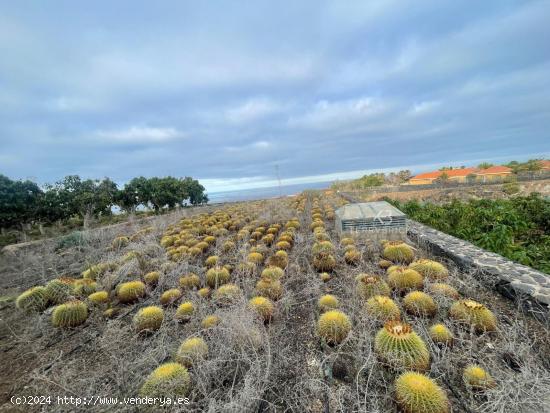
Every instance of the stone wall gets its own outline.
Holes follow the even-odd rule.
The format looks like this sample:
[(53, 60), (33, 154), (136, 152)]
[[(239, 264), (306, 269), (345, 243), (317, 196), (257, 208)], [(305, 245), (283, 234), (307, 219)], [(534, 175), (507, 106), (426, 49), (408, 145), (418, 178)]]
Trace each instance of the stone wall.
[(476, 278), (489, 288), (494, 288), (503, 295), (520, 303), (526, 311), (541, 321), (546, 322), (550, 320), (550, 276), (526, 266), (515, 263), (497, 254), (486, 251), (468, 242), (446, 234), (412, 220), (408, 220), (408, 237), (422, 247), (425, 248), (432, 254), (449, 258), (461, 269), (471, 272)]

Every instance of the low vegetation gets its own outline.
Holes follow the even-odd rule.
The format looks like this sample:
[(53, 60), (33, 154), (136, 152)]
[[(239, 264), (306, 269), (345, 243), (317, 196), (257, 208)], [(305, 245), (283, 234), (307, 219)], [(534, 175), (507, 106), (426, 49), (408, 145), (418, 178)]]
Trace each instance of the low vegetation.
[[(334, 195), (307, 194), (292, 198), (215, 207), (210, 211), (185, 209), (172, 216), (162, 215), (151, 230), (130, 226), (123, 233), (95, 239), (82, 248), (40, 249), (22, 256), (8, 256), (2, 279), (28, 288), (12, 303), (2, 304), (0, 316), (7, 326), (4, 351), (0, 353), (0, 403), (9, 403), (9, 395), (33, 394), (124, 397), (188, 397), (189, 404), (180, 408), (185, 411), (292, 412), (502, 412), (543, 411), (550, 386), (550, 351), (547, 346), (550, 335), (546, 327), (521, 313), (514, 304), (485, 289), (472, 275), (460, 271), (450, 262), (441, 262), (407, 240), (384, 242), (352, 237), (339, 239), (334, 230), (334, 210), (346, 201)], [(117, 405), (117, 411), (135, 412), (136, 406)], [(109, 406), (86, 406), (89, 411), (109, 411)], [(74, 406), (55, 406), (55, 412), (74, 411)], [(159, 411), (159, 406), (142, 406), (144, 411)]]
[(484, 199), (465, 202), (457, 200), (444, 204), (423, 203), (414, 200), (403, 203), (387, 199), (412, 219), (449, 234), (471, 242), (480, 247), (504, 256), (512, 260), (550, 274), (550, 200), (544, 198), (538, 194), (534, 193), (526, 197), (518, 196), (507, 199), (492, 200)]

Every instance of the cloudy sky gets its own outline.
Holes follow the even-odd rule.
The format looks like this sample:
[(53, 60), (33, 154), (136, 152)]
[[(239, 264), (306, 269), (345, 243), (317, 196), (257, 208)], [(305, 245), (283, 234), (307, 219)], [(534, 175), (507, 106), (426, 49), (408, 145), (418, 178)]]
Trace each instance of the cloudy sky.
[(212, 191), (274, 184), (276, 164), (285, 183), (353, 177), (364, 170), (409, 167), (418, 172), (434, 164), (463, 164), (487, 159), (502, 160), (550, 155), (550, 1), (409, 1), (405, 0), (317, 1), (87, 1), (0, 1), (0, 172), (14, 178), (33, 178), (39, 182), (52, 182), (72, 173), (91, 178), (107, 176), (121, 183), (135, 176), (189, 175), (200, 179)]

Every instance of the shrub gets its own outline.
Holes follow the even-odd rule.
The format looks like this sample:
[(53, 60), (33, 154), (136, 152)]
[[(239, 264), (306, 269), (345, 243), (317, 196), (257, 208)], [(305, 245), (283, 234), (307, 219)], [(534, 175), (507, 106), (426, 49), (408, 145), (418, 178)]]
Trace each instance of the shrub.
[(476, 332), (491, 331), (495, 331), (497, 326), (497, 320), (493, 313), (483, 305), (472, 300), (459, 300), (450, 307), (449, 313), (450, 317), (460, 322), (468, 325), (474, 328)]
[(187, 395), (190, 389), (191, 383), (190, 375), (185, 367), (178, 363), (171, 362), (163, 364), (156, 368), (147, 378), (140, 390), (140, 396), (145, 397), (164, 397), (183, 396)]
[(423, 292), (419, 291), (412, 291), (406, 295), (403, 299), (403, 305), (406, 311), (411, 314), (419, 316), (434, 316), (437, 312), (437, 305), (431, 296)]
[(45, 287), (37, 286), (38, 287), (33, 287), (27, 290), (18, 296), (15, 303), (17, 308), (29, 312), (40, 312), (44, 310), (48, 307), (48, 293)]
[(398, 377), (395, 381), (396, 400), (402, 409), (408, 413), (448, 413), (450, 404), (444, 391), (431, 379), (423, 374), (412, 372), (405, 372)]
[(137, 301), (145, 296), (145, 284), (140, 281), (131, 281), (120, 284), (117, 289), (117, 297), (121, 303), (132, 303)]
[(333, 295), (327, 294), (319, 298), (318, 302), (318, 306), (321, 312), (325, 312), (331, 310), (338, 309), (339, 307), (339, 300)]
[(372, 297), (377, 295), (386, 296), (390, 296), (390, 289), (386, 282), (376, 276), (372, 276), (362, 273), (364, 274), (359, 274), (356, 278), (356, 289), (359, 295), (364, 299), (368, 299)]
[(182, 296), (183, 295), (182, 291), (178, 288), (173, 288), (166, 291), (161, 295), (160, 300), (161, 305), (172, 305), (178, 301)]
[(378, 321), (385, 322), (395, 320), (400, 320), (400, 312), (399, 308), (395, 302), (390, 298), (386, 296), (376, 295), (367, 300), (365, 304), (365, 309), (368, 315), (372, 317)]
[(54, 326), (63, 328), (70, 327), (75, 327), (85, 322), (88, 316), (88, 308), (84, 302), (77, 300), (73, 300), (55, 307), (52, 314), (52, 323)]
[(423, 371), (428, 370), (430, 363), (430, 356), (427, 348), (424, 342), (412, 329), (410, 325), (397, 321), (389, 321), (384, 326), (377, 334), (375, 338), (375, 350), (380, 358), (393, 367), (401, 369), (409, 369)]
[(409, 264), (409, 268), (413, 269), (419, 273), (424, 277), (430, 280), (442, 280), (447, 278), (449, 274), (447, 268), (438, 262), (427, 259), (419, 259)]
[(130, 241), (128, 237), (126, 236), (119, 236), (115, 238), (114, 238), (111, 244), (111, 245), (113, 248), (114, 249), (120, 249), (128, 245)]
[(324, 313), (319, 317), (317, 328), (319, 336), (329, 344), (340, 344), (348, 335), (351, 330), (351, 322), (346, 314), (337, 310), (332, 310)]
[(260, 315), (264, 322), (269, 322), (273, 316), (274, 306), (272, 302), (267, 298), (261, 296), (257, 296), (250, 299), (249, 303), (249, 307), (255, 312)]
[(159, 329), (164, 319), (164, 313), (163, 309), (157, 306), (149, 306), (139, 310), (136, 314), (133, 319), (133, 323), (135, 328), (137, 332), (150, 331), (154, 331)]
[(414, 252), (411, 246), (401, 241), (389, 241), (384, 245), (383, 256), (384, 258), (393, 262), (398, 262), (407, 264), (413, 261), (414, 257)]
[(208, 354), (208, 346), (204, 340), (199, 337), (194, 337), (185, 340), (179, 347), (175, 357), (176, 361), (184, 366), (188, 368), (192, 366), (196, 366), (198, 362), (207, 358)]

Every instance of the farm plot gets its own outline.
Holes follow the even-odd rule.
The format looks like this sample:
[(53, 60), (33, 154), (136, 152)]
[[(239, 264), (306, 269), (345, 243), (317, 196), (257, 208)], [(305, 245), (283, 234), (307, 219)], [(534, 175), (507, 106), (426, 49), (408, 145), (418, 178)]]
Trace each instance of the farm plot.
[[(49, 273), (46, 281), (19, 296), (15, 302), (2, 302), (1, 409), (5, 411), (75, 411), (75, 406), (13, 406), (10, 396), (37, 395), (116, 398), (141, 397), (186, 397), (189, 404), (163, 407), (166, 411), (217, 412), (395, 412), (541, 412), (548, 408), (550, 389), (550, 335), (547, 327), (524, 315), (513, 304), (481, 286), (471, 275), (458, 271), (451, 263), (435, 261), (420, 246), (405, 242), (375, 243), (353, 238), (338, 239), (333, 230), (334, 210), (345, 201), (335, 196), (309, 193), (294, 198), (236, 204), (178, 219), (82, 247), (43, 252), (43, 256), (16, 257), (13, 271)], [(159, 411), (160, 406), (88, 405), (90, 411)], [(44, 270), (44, 263), (55, 263), (55, 271)]]

